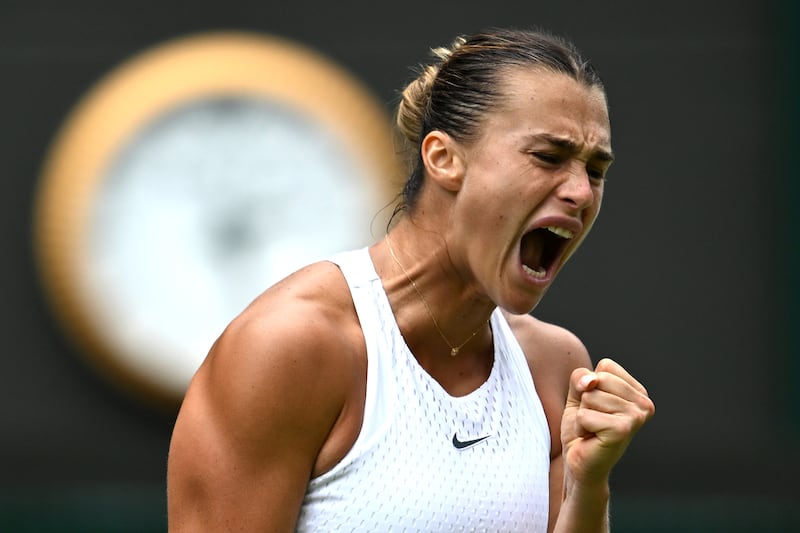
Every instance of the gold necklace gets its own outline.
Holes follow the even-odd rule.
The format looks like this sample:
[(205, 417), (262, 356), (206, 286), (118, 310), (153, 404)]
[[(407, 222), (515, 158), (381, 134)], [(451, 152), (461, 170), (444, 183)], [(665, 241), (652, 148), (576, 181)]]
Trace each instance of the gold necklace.
[(451, 357), (455, 357), (464, 346), (484, 328), (491, 318), (491, 314), (484, 324), (477, 329), (463, 342), (459, 346), (454, 346), (447, 338), (440, 327), (428, 303), (422, 294), (417, 285), (403, 266), (395, 254), (387, 234), (385, 238), (391, 256), (412, 286), (426, 309), (436, 329), (441, 337), (450, 348), (450, 353)]

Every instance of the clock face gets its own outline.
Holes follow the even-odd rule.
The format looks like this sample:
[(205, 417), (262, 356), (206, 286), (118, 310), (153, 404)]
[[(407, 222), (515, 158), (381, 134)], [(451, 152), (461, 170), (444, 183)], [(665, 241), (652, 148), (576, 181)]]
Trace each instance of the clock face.
[(44, 165), (34, 213), (37, 261), (46, 295), (64, 330), (91, 364), (115, 384), (161, 407), (177, 407), (191, 378), (222, 329), (263, 290), (300, 267), (340, 251), (368, 245), (383, 233), (399, 172), (386, 109), (354, 78), (320, 55), (300, 45), (272, 37), (243, 33), (211, 33), (183, 38), (158, 46), (125, 63), (98, 83), (73, 110), (55, 140)]
[(370, 223), (380, 205), (380, 191), (352, 159), (338, 137), (301, 111), (265, 99), (225, 97), (202, 100), (166, 113), (136, 135), (109, 167), (98, 188), (90, 219), (87, 281), (95, 322), (127, 366), (148, 379), (180, 392), (207, 351), (226, 324), (264, 288), (302, 266), (341, 250), (367, 245), (371, 242)]

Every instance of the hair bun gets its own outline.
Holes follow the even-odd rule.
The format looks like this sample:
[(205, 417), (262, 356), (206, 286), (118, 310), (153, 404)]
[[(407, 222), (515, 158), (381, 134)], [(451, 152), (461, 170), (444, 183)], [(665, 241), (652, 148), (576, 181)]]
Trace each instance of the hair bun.
[(423, 67), (418, 77), (407, 85), (403, 91), (396, 115), (396, 124), (401, 134), (415, 147), (419, 142), (426, 110), (428, 106), (432, 87), (442, 65), (448, 61), (455, 51), (461, 48), (467, 42), (464, 37), (458, 36), (449, 47), (437, 47), (431, 49), (431, 54), (439, 60)]

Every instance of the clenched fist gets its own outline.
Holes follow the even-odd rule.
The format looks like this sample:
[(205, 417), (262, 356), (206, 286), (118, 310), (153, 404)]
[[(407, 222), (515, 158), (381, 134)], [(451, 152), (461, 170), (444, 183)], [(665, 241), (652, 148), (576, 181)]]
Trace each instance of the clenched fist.
[(593, 372), (585, 368), (579, 368), (572, 372), (566, 405), (561, 424), (561, 436), (566, 478), (569, 482), (581, 485), (592, 485), (606, 482), (612, 468), (620, 458), (635, 434), (654, 415), (655, 407), (645, 388), (620, 365), (608, 358), (599, 361)]

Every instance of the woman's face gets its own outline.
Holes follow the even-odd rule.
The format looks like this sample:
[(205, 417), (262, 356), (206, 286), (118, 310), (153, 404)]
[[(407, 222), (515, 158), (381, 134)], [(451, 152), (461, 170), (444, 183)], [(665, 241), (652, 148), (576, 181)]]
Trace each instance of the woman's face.
[(478, 285), (477, 289), (501, 307), (516, 313), (527, 313), (535, 307), (567, 259), (589, 231), (600, 209), (605, 174), (612, 161), (609, 118), (604, 93), (598, 88), (587, 87), (562, 74), (519, 68), (510, 71), (503, 88), (506, 96), (499, 108), (486, 116), (478, 140), (462, 146), (464, 161), (463, 183), (454, 203), (448, 234), (449, 247), (457, 267)]

